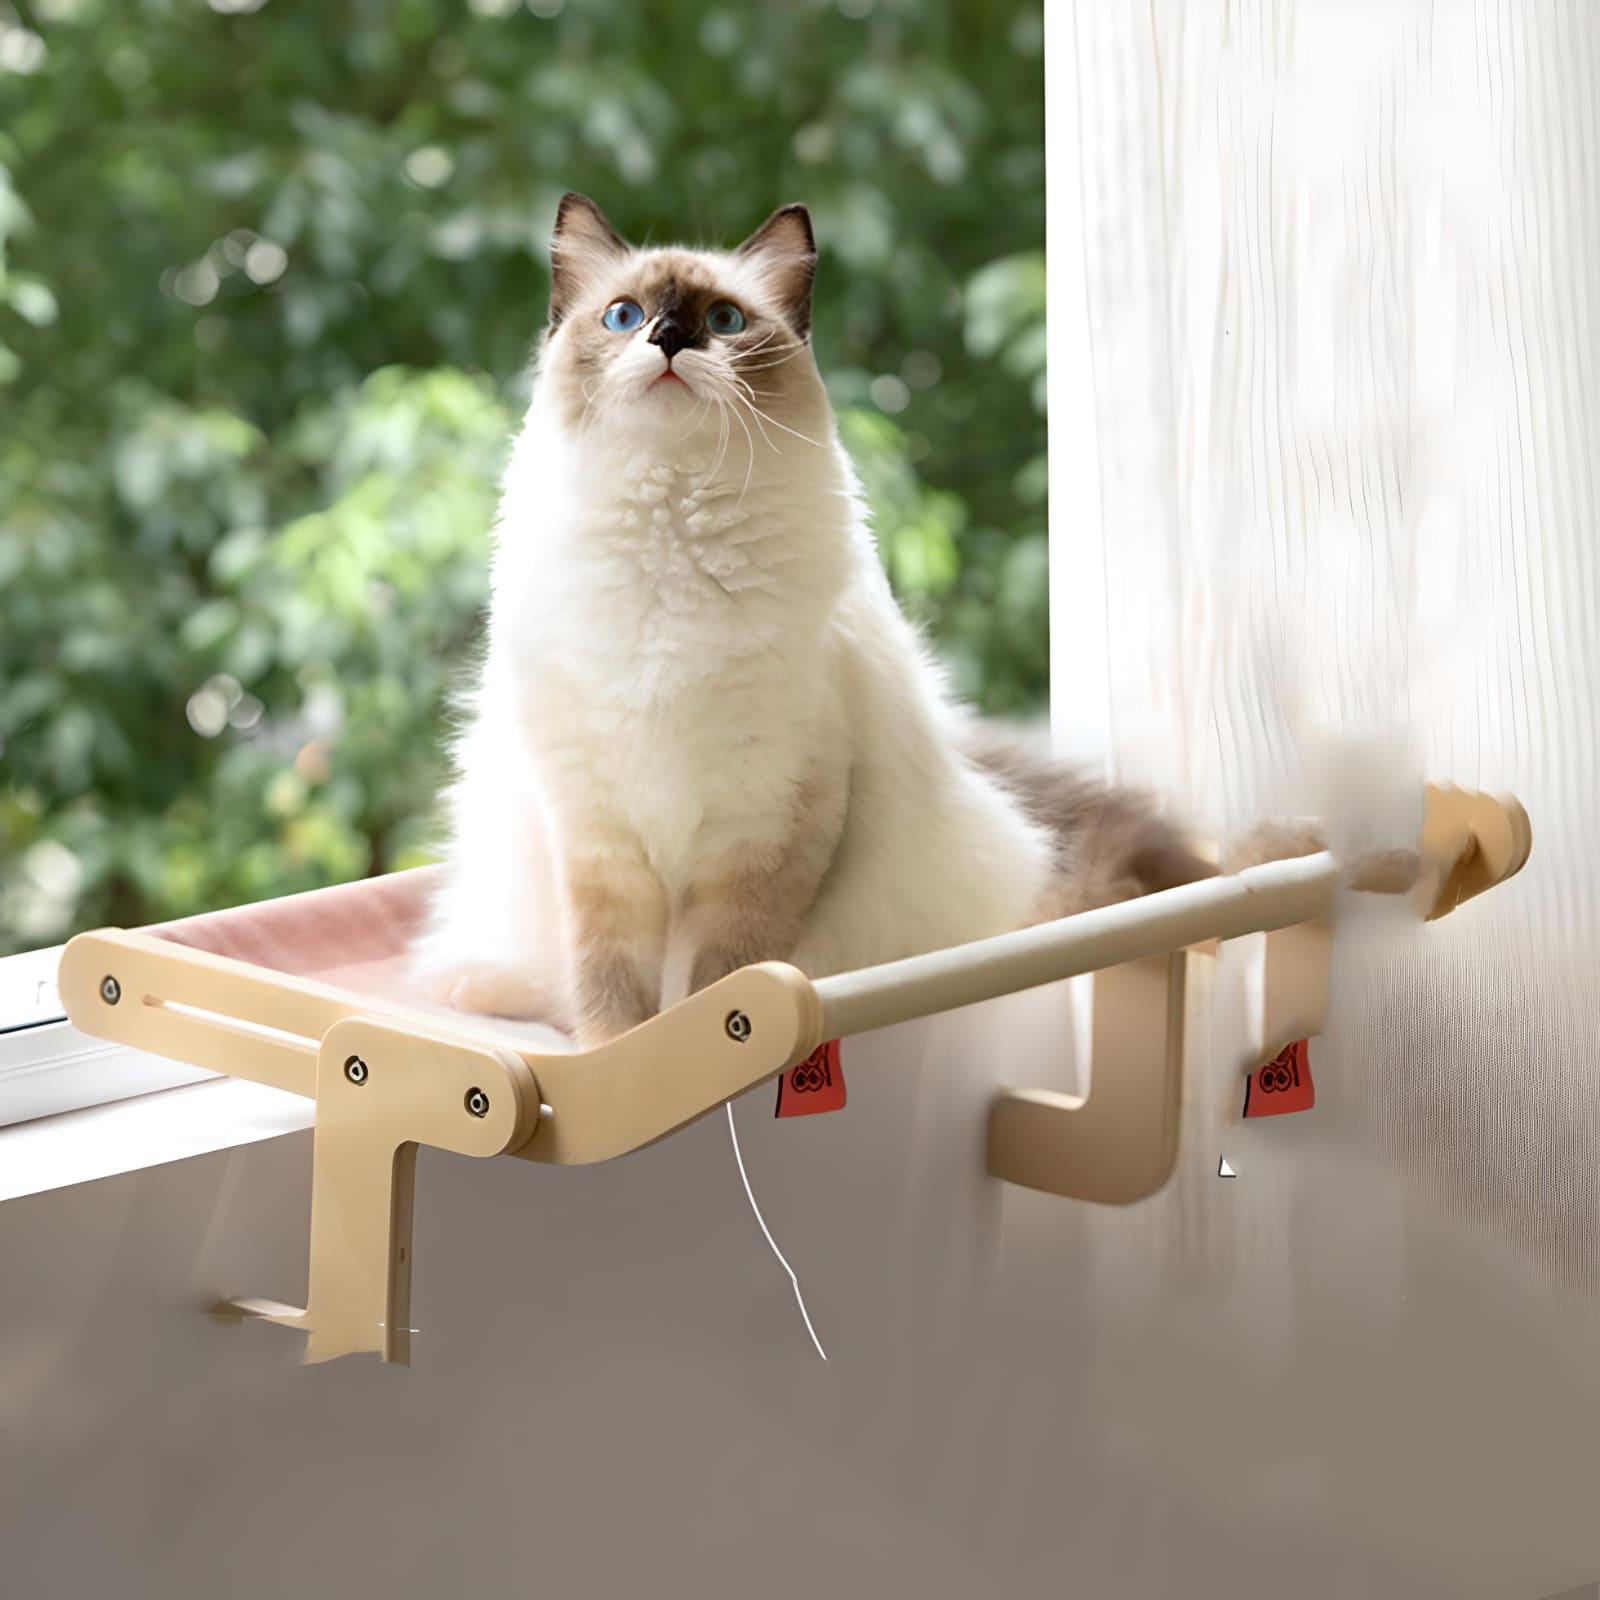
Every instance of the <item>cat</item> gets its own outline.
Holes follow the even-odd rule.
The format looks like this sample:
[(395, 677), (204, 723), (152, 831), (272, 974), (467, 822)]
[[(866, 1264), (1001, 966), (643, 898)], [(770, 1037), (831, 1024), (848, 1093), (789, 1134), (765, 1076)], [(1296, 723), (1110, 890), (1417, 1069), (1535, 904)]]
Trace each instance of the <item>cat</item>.
[(809, 340), (816, 247), (807, 209), (785, 205), (732, 251), (631, 247), (587, 197), (567, 193), (555, 219), (549, 318), (533, 394), (505, 476), (496, 529), (488, 645), (457, 752), (447, 864), (416, 951), (416, 970), (431, 996), (462, 1009), (554, 1022), (589, 1047), (639, 1025), (665, 1004), (753, 961), (784, 959), (814, 977), (925, 952), (1213, 875), (1219, 868), (1147, 798), (1085, 779), (960, 705), (887, 584), (856, 477), (839, 440)]

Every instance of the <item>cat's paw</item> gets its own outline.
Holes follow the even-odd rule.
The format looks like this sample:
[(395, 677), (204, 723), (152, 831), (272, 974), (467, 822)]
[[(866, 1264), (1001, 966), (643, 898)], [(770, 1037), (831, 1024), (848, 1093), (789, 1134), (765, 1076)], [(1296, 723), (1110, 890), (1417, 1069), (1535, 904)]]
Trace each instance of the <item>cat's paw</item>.
[(569, 1025), (565, 1000), (550, 985), (524, 972), (487, 963), (465, 965), (423, 973), (418, 982), (426, 998), (454, 1009), (516, 1020), (540, 1021), (565, 1030)]

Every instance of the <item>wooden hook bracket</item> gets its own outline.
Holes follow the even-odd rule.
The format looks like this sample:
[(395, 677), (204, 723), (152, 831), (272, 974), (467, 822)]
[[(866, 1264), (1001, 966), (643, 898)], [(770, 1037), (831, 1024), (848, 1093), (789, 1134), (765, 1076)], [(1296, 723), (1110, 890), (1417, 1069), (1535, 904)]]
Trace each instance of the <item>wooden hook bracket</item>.
[(213, 1313), (225, 1321), (252, 1317), (297, 1328), (307, 1334), (305, 1357), (308, 1364), (378, 1349), (385, 1361), (409, 1365), (415, 1161), (419, 1144), (470, 1156), (487, 1157), (518, 1149), (531, 1135), (539, 1117), (539, 1087), (526, 1061), (506, 1051), (372, 1017), (356, 1016), (332, 1024), (318, 1051), (307, 1306), (302, 1309), (249, 1298), (222, 1301)]
[(1203, 957), (1178, 952), (1103, 969), (1092, 976), (1092, 1083), (1087, 1098), (1039, 1089), (1013, 1089), (998, 1095), (991, 1105), (988, 1129), (988, 1169), (991, 1174), (1030, 1188), (1115, 1204), (1130, 1204), (1158, 1190), (1168, 1179), (1177, 1156), (1185, 1042), (1184, 1020), (1188, 962)]
[(1514, 796), (1467, 791), (1447, 786), (1430, 785), (1426, 792), (1420, 851), (1424, 864), (1419, 883), (1419, 903), (1427, 920), (1437, 920), (1468, 900), (1513, 877), (1526, 864), (1532, 849), (1532, 827), (1526, 810)]
[[(990, 1104), (988, 1170), (994, 1177), (1061, 1196), (1109, 1204), (1128, 1204), (1160, 1191), (1175, 1168), (1184, 1075), (1182, 958), (1174, 953), (1163, 1005), (1153, 962), (1105, 969), (1095, 974), (1090, 1095), (1085, 1098), (1028, 1088), (1005, 1089)], [(1531, 851), (1531, 829), (1525, 809), (1513, 798), (1429, 785), (1418, 848), (1392, 853), (1348, 881), (1353, 888), (1410, 895), (1418, 913), (1431, 921), (1520, 871)], [(1321, 857), (1328, 866), (1299, 917), (1257, 919), (1253, 930), (1266, 932), (1252, 1042), (1267, 1054), (1292, 1040), (1311, 1037), (1325, 1026), (1337, 890), (1344, 877), (1330, 855)], [(1289, 865), (1277, 863), (1238, 874), (1245, 881)]]

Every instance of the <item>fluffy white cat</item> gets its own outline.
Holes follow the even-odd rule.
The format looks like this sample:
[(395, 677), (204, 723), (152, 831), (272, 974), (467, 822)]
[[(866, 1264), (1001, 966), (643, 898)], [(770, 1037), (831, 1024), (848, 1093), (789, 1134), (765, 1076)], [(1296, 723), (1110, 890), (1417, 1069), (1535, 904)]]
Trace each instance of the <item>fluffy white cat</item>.
[(1025, 751), (957, 706), (889, 588), (808, 341), (815, 243), (804, 207), (784, 207), (733, 252), (630, 248), (586, 198), (566, 195), (555, 228), (550, 325), (530, 406), (507, 471), (497, 524), (488, 648), (458, 754), (448, 865), (416, 958), (430, 992), (462, 1008), (556, 1021), (590, 1044), (636, 1025), (672, 1000), (752, 961), (784, 958), (813, 976), (904, 957), (1213, 872), (1143, 798), (1098, 786)]

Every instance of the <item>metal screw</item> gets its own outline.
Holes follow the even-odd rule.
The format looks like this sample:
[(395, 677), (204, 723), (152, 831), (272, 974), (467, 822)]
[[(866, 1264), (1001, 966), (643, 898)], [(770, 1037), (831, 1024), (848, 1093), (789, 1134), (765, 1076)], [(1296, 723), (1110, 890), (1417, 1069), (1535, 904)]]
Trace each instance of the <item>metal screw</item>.
[(356, 1086), (364, 1085), (369, 1077), (369, 1069), (366, 1063), (358, 1056), (352, 1056), (346, 1062), (344, 1068), (344, 1074), (349, 1082)]
[(487, 1117), (490, 1107), (489, 1097), (481, 1088), (474, 1086), (468, 1090), (464, 1102), (466, 1111), (475, 1118)]
[(108, 975), (102, 979), (99, 990), (102, 1000), (109, 1005), (116, 1005), (121, 997), (121, 989), (118, 981), (114, 976)]
[(752, 1035), (752, 1025), (747, 1015), (737, 1010), (730, 1013), (726, 1019), (725, 1028), (729, 1037), (739, 1043), (747, 1042)]

